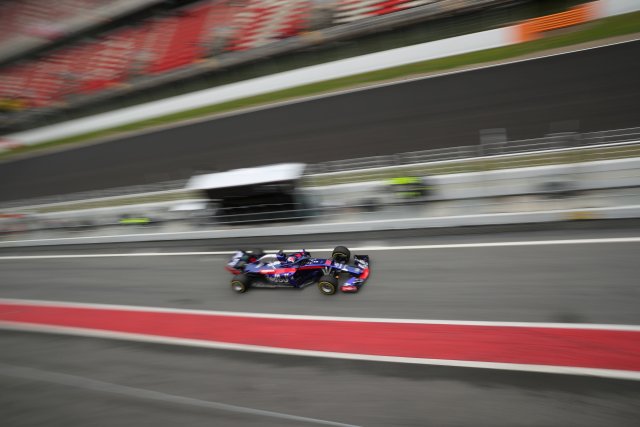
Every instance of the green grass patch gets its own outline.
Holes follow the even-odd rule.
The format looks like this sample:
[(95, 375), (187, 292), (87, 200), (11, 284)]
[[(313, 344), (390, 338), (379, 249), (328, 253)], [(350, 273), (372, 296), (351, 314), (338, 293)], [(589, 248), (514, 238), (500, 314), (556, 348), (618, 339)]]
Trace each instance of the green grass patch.
[(172, 114), (153, 119), (70, 137), (55, 140), (34, 146), (25, 147), (0, 154), (0, 158), (36, 150), (40, 150), (63, 145), (77, 144), (100, 138), (118, 135), (128, 132), (179, 122), (184, 120), (202, 117), (309, 96), (316, 95), (363, 85), (459, 68), (466, 66), (510, 59), (534, 53), (612, 37), (626, 35), (640, 32), (640, 12), (595, 21), (573, 28), (562, 30), (561, 34), (549, 35), (539, 40), (510, 46), (486, 50), (396, 67), (368, 73), (306, 85), (298, 87)]

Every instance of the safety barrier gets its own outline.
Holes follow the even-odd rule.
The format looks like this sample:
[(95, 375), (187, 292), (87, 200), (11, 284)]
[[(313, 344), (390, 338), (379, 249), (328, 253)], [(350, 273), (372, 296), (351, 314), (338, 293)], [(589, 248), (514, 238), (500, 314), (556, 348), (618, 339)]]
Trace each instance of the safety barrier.
[[(343, 160), (308, 165), (305, 173), (307, 186), (324, 186), (351, 182), (374, 181), (405, 173), (428, 175), (440, 175), (481, 170), (486, 173), (491, 170), (510, 169), (514, 168), (633, 157), (640, 157), (640, 127), (585, 133), (568, 133), (549, 135), (542, 138), (523, 140), (492, 142), (471, 146), (464, 146)], [(131, 205), (130, 199), (138, 199), (142, 203), (160, 197), (157, 201), (178, 200), (195, 196), (184, 189), (187, 180), (177, 180), (144, 185), (109, 189), (104, 190), (6, 202), (0, 203), (0, 209), (37, 212), (95, 208), (101, 205)]]
[(408, 180), (411, 187), (395, 184), (404, 180), (385, 180), (300, 189), (305, 204), (264, 204), (226, 209), (207, 204), (205, 200), (190, 200), (201, 205), (194, 210), (176, 211), (174, 202), (147, 203), (131, 207), (124, 206), (0, 218), (0, 234), (11, 233), (6, 239), (26, 238), (21, 232), (46, 232), (50, 237), (61, 236), (60, 232), (124, 234), (130, 233), (139, 223), (130, 224), (121, 219), (131, 217), (144, 219), (144, 233), (159, 233), (167, 230), (214, 229), (251, 226), (293, 221), (318, 222), (389, 220), (407, 215), (423, 217), (534, 212), (555, 209), (581, 209), (574, 219), (595, 208), (601, 208), (640, 205), (640, 157), (623, 159), (444, 175), (419, 178), (420, 193), (412, 180)]
[[(516, 166), (518, 160), (515, 156), (535, 155), (544, 152), (548, 155), (547, 159), (554, 155), (588, 148), (595, 149), (599, 144), (603, 148), (617, 144), (623, 144), (633, 142), (640, 142), (640, 127), (631, 128), (585, 133), (566, 133), (554, 134), (539, 138), (523, 140), (491, 142), (476, 145), (455, 147), (403, 153), (393, 155), (379, 156), (333, 161), (310, 165), (307, 170), (307, 174), (321, 176), (353, 172), (360, 173), (364, 170), (371, 169), (395, 168), (420, 164), (426, 165), (441, 162), (457, 162), (487, 159), (491, 157), (504, 159), (499, 168), (511, 168)], [(558, 163), (552, 160), (547, 163)], [(559, 160), (567, 161), (567, 157)], [(591, 157), (592, 161), (598, 159)]]
[(459, 227), (521, 225), (527, 226), (555, 222), (635, 218), (640, 217), (640, 205), (626, 205), (594, 207), (559, 208), (553, 205), (553, 201), (548, 201), (547, 209), (527, 210), (527, 204), (523, 203), (522, 211), (504, 212), (499, 207), (492, 212), (470, 214), (468, 209), (461, 208), (459, 215), (431, 216), (406, 216), (411, 211), (403, 207), (405, 215), (393, 218), (355, 217), (346, 216), (342, 211), (334, 213), (334, 220), (329, 220), (325, 217), (322, 222), (316, 222), (288, 225), (276, 224), (268, 227), (263, 224), (258, 226), (224, 227), (214, 229), (162, 232), (131, 230), (129, 234), (111, 235), (88, 235), (72, 237), (53, 237), (26, 239), (15, 238), (11, 240), (0, 241), (0, 248), (7, 248), (102, 244), (119, 244), (149, 242), (161, 242), (180, 241), (182, 245), (188, 241), (233, 238), (252, 238), (270, 236), (308, 236), (316, 234), (326, 235), (332, 233), (370, 233), (374, 231), (428, 229)]

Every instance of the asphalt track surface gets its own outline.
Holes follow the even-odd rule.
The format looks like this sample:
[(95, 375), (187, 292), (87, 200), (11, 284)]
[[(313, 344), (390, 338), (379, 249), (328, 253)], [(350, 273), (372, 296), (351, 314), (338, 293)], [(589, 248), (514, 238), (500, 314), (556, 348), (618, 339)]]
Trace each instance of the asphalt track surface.
[[(2, 331), (0, 337), (0, 415), (4, 425), (195, 425), (322, 425), (203, 405), (205, 401), (355, 425), (375, 426), (474, 425), (535, 426), (546, 425), (616, 426), (635, 425), (639, 415), (640, 382), (564, 375), (353, 361), (204, 349), (41, 334)], [(371, 279), (359, 294), (324, 297), (313, 287), (302, 290), (253, 290), (241, 296), (230, 292), (223, 256), (108, 258), (0, 261), (1, 276), (0, 297), (252, 312), (428, 319), (640, 324), (638, 287), (640, 243), (600, 243), (594, 244), (375, 251)], [(640, 235), (639, 229), (445, 237), (422, 239), (421, 244), (594, 238)], [(417, 243), (417, 238), (369, 242), (350, 235), (350, 245), (400, 245)], [(152, 401), (145, 395), (148, 389), (163, 394)]]
[(546, 58), (356, 92), (194, 124), (126, 138), (117, 141), (0, 164), (0, 201), (186, 178), (198, 171), (222, 170), (287, 161), (317, 162), (445, 147), (478, 144), (480, 130), (490, 128), (506, 128), (510, 139), (535, 138), (548, 133), (553, 122), (577, 120), (583, 132), (639, 126), (640, 72), (640, 42), (636, 41), (617, 45)]
[[(0, 289), (0, 298), (14, 298), (247, 312), (341, 316), (539, 322), (567, 322), (621, 324), (640, 324), (637, 283), (640, 271), (637, 259), (640, 252), (640, 243), (601, 243), (593, 244), (390, 250), (372, 251), (372, 278), (358, 295), (339, 294), (332, 298), (323, 297), (314, 286), (300, 290), (278, 289), (257, 289), (240, 296), (229, 291), (229, 274), (223, 269), (229, 255), (203, 255), (172, 257), (142, 257), (0, 260), (3, 280)], [(505, 237), (471, 236), (448, 241), (460, 242), (505, 241)], [(389, 240), (389, 246), (414, 245), (416, 240)], [(584, 236), (603, 236), (597, 232), (580, 231), (571, 233), (574, 239)], [(352, 248), (364, 245), (353, 238), (347, 240)], [(547, 233), (545, 240), (568, 234)], [(446, 242), (446, 237), (421, 243)], [(330, 252), (313, 252), (317, 256), (329, 256)], [(327, 243), (312, 247), (329, 248)]]

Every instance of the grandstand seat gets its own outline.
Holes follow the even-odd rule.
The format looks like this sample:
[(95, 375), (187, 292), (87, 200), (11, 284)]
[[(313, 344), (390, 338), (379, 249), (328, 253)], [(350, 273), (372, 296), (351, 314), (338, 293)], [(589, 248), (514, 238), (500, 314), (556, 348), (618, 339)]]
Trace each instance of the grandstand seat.
[(197, 59), (203, 55), (204, 47), (201, 43), (211, 6), (210, 4), (205, 4), (196, 8), (183, 11), (177, 16), (158, 20), (155, 24), (159, 30), (155, 44), (155, 57), (148, 70), (151, 73), (159, 73), (193, 63)]
[[(297, 35), (310, 28), (312, 15), (314, 9), (330, 7), (315, 0), (203, 0), (175, 10), (168, 16), (157, 16), (140, 21), (133, 26), (111, 30), (92, 39), (66, 45), (38, 59), (19, 63), (0, 69), (0, 100), (18, 100), (32, 107), (42, 107), (64, 100), (67, 95), (100, 91), (126, 81), (132, 77), (147, 74), (156, 75), (189, 65), (208, 56), (230, 51), (244, 51), (260, 47), (281, 39)], [(54, 27), (46, 26), (48, 22), (69, 20), (88, 10), (105, 7), (115, 0), (57, 0), (53, 2), (38, 0), (0, 2), (0, 45), (13, 37), (31, 32), (41, 38), (48, 31), (56, 32)], [(438, 0), (337, 0), (333, 24), (346, 23), (431, 3)]]
[(211, 6), (211, 10), (207, 17), (205, 28), (201, 42), (205, 50), (204, 56), (207, 56), (225, 51), (232, 39), (234, 32), (232, 25), (236, 18), (236, 15), (244, 9), (242, 5), (231, 2), (214, 2)]
[(59, 0), (53, 1), (31, 0), (22, 0), (20, 1), (8, 1), (0, 3), (0, 45), (5, 45), (22, 36), (28, 36), (46, 39), (54, 39), (64, 33), (64, 23), (72, 20), (83, 14), (101, 7), (109, 7), (115, 0)]
[(352, 22), (373, 16), (383, 15), (403, 10), (436, 2), (438, 0), (346, 0), (342, 0), (337, 3), (334, 22), (334, 24), (342, 24)]
[(252, 0), (246, 8), (236, 16), (233, 26), (235, 33), (229, 50), (238, 51), (246, 50), (265, 45), (277, 40), (298, 34), (305, 29), (306, 21), (312, 7), (312, 1), (301, 1), (293, 2), (282, 0)]
[(86, 54), (83, 59), (90, 67), (85, 75), (79, 90), (83, 92), (90, 92), (106, 88), (118, 83), (126, 79), (128, 75), (128, 70), (131, 62), (136, 54), (136, 48), (143, 32), (139, 29), (125, 29), (113, 33), (107, 36), (102, 40), (95, 42), (91, 44), (91, 53)]

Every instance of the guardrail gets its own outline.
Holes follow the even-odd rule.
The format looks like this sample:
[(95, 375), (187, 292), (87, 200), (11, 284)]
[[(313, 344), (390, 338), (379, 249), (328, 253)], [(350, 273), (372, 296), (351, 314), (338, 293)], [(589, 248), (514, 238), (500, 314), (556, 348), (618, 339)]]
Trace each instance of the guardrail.
[[(596, 219), (597, 215), (588, 215), (589, 210), (615, 206), (640, 206), (640, 188), (635, 187), (612, 192), (604, 191), (592, 191), (577, 197), (566, 197), (568, 194), (544, 193), (526, 195), (508, 200), (492, 197), (472, 199), (446, 200), (435, 200), (425, 204), (419, 200), (413, 201), (399, 200), (381, 205), (372, 199), (361, 200), (347, 206), (302, 207), (296, 204), (290, 204), (290, 209), (283, 210), (282, 205), (264, 204), (248, 207), (241, 210), (233, 209), (234, 213), (224, 209), (219, 210), (215, 217), (202, 215), (189, 218), (189, 222), (194, 229), (200, 228), (241, 227), (266, 225), (277, 223), (297, 221), (324, 222), (335, 222), (349, 220), (370, 221), (391, 219), (406, 216), (428, 217), (531, 212), (557, 210), (584, 209), (584, 213), (580, 219)], [(173, 220), (156, 222), (169, 222)]]
[[(193, 210), (174, 210), (175, 202), (147, 203), (132, 207), (128, 206), (109, 207), (21, 216), (10, 215), (0, 219), (0, 234), (10, 232), (45, 232), (59, 236), (61, 232), (83, 233), (98, 229), (108, 233), (123, 234), (132, 229), (132, 225), (122, 221), (124, 217), (145, 218), (145, 230), (156, 232), (164, 227), (183, 229), (191, 227), (217, 229), (227, 226), (235, 227), (295, 221), (313, 222), (361, 216), (362, 220), (380, 215), (387, 218), (402, 214), (405, 210), (420, 211), (422, 216), (470, 213), (508, 211), (518, 211), (517, 204), (536, 210), (543, 206), (600, 206), (600, 202), (592, 205), (595, 193), (600, 200), (616, 200), (634, 205), (640, 205), (640, 157), (634, 158), (549, 166), (434, 176), (416, 185), (411, 179), (407, 183), (409, 188), (398, 184), (392, 185), (387, 181), (375, 181), (304, 189), (304, 198), (309, 204), (264, 204), (226, 209), (206, 203), (206, 200), (190, 200), (198, 207)], [(631, 204), (624, 198), (635, 198)]]
[[(562, 133), (534, 139), (492, 142), (482, 144), (402, 153), (393, 155), (368, 157), (320, 163), (307, 166), (305, 173), (307, 186), (332, 185), (342, 183), (378, 180), (404, 173), (430, 175), (481, 171), (563, 163), (570, 163), (640, 156), (640, 127), (585, 133)], [(173, 197), (190, 196), (184, 188), (187, 179), (137, 186), (125, 187), (0, 203), (0, 210), (57, 210), (65, 207), (78, 208), (82, 205), (103, 202), (115, 204), (135, 198), (139, 200), (167, 196), (166, 201)]]
[(204, 239), (274, 236), (307, 236), (313, 234), (352, 232), (366, 232), (390, 230), (431, 229), (466, 226), (509, 225), (526, 225), (554, 222), (640, 218), (640, 188), (618, 190), (593, 191), (578, 197), (539, 197), (525, 196), (517, 198), (499, 199), (492, 198), (441, 202), (392, 205), (381, 210), (367, 203), (349, 207), (327, 207), (319, 211), (314, 209), (312, 218), (303, 212), (293, 213), (290, 218), (301, 220), (295, 222), (269, 221), (247, 218), (240, 222), (237, 217), (232, 221), (202, 224), (179, 222), (166, 222), (153, 225), (126, 225), (98, 228), (81, 226), (68, 228), (64, 233), (47, 231), (29, 232), (25, 229), (6, 234), (0, 241), (0, 248), (8, 248), (115, 243), (120, 244), (146, 242), (188, 241)]
[(52, 206), (60, 204), (66, 204), (83, 203), (102, 199), (113, 198), (119, 198), (131, 196), (135, 197), (146, 196), (178, 190), (182, 191), (188, 179), (180, 180), (165, 181), (156, 183), (96, 190), (77, 193), (65, 194), (4, 202), (0, 203), (0, 209), (8, 209), (26, 207), (33, 208), (39, 206)]
[(222, 212), (212, 220), (195, 223), (199, 226), (207, 226), (212, 229), (227, 226), (242, 226), (265, 225), (287, 221), (336, 222), (348, 220), (368, 221), (385, 220), (406, 216), (435, 217), (490, 214), (532, 212), (543, 211), (584, 209), (581, 217), (577, 215), (567, 219), (598, 219), (597, 213), (588, 214), (593, 209), (624, 206), (640, 206), (640, 188), (635, 187), (612, 192), (604, 190), (588, 192), (578, 197), (566, 197), (568, 194), (548, 193), (540, 193), (532, 195), (526, 195), (508, 200), (492, 197), (472, 199), (446, 200), (431, 201), (427, 204), (418, 201), (413, 202), (400, 200), (382, 205), (373, 200), (361, 200), (347, 206), (328, 206), (305, 208), (291, 205), (292, 210), (282, 211), (281, 206), (265, 204), (255, 207), (259, 212), (252, 212), (250, 208), (241, 213), (226, 214)]
[[(370, 169), (395, 168), (420, 164), (426, 166), (444, 162), (476, 161), (489, 159), (496, 160), (502, 158), (499, 168), (514, 166), (516, 156), (526, 156), (546, 154), (549, 160), (554, 160), (553, 156), (563, 153), (569, 153), (582, 149), (595, 150), (629, 143), (640, 144), (640, 127), (629, 128), (580, 134), (576, 133), (563, 133), (553, 134), (540, 138), (524, 140), (489, 142), (476, 145), (418, 151), (385, 156), (359, 158), (327, 162), (311, 165), (307, 169), (307, 175), (319, 177), (327, 174), (346, 173)], [(482, 170), (495, 168), (489, 165)], [(561, 160), (567, 160), (565, 155)]]

